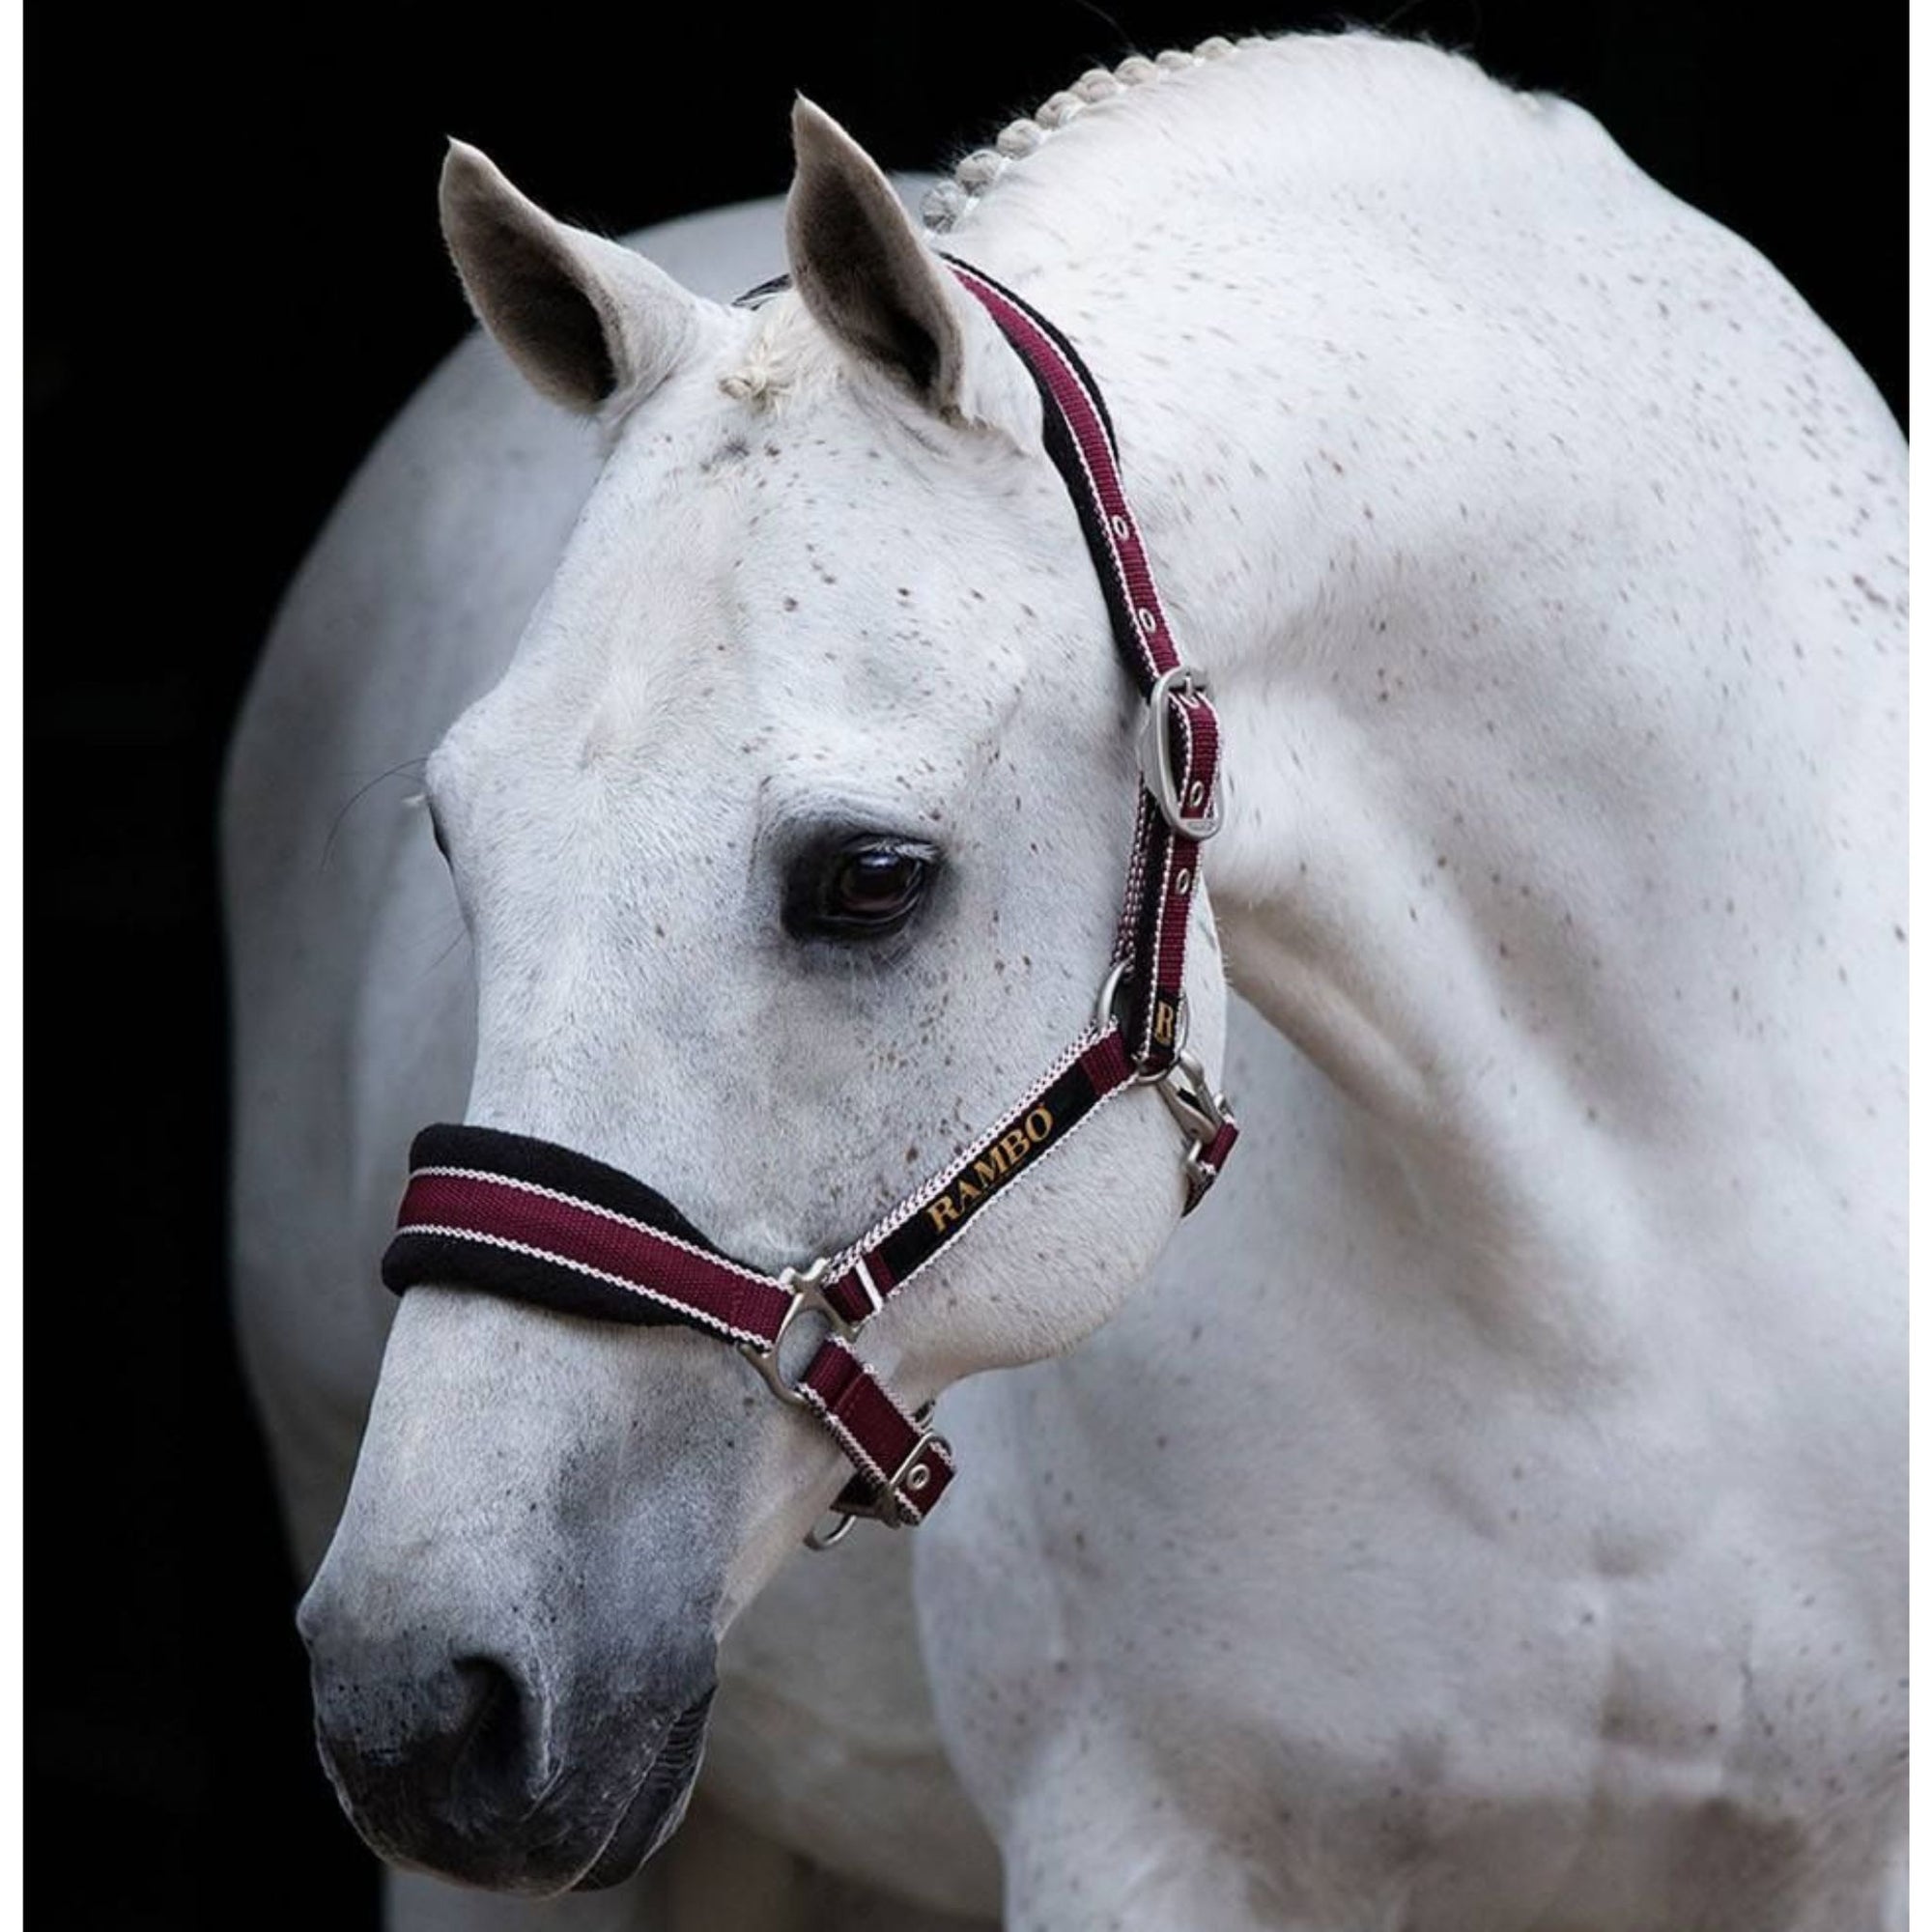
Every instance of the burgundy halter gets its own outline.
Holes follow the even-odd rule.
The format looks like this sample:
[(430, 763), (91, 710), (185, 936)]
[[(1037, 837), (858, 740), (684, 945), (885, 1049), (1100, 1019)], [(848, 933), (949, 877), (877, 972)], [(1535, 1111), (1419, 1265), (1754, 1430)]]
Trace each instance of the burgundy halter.
[[(1201, 843), (1217, 829), (1218, 725), (1203, 679), (1181, 664), (1121, 482), (1112, 427), (1094, 382), (1066, 339), (1025, 302), (966, 264), (951, 265), (1023, 360), (1042, 394), (1046, 447), (1069, 491), (1099, 577), (1119, 651), (1149, 706), (1139, 743), (1142, 784), (1115, 950), (1091, 1024), (995, 1125), (842, 1252), (772, 1275), (722, 1253), (656, 1191), (617, 1170), (554, 1144), (466, 1124), (430, 1126), (420, 1133), (382, 1277), (397, 1294), (420, 1283), (464, 1286), (623, 1323), (682, 1323), (736, 1344), (781, 1401), (818, 1416), (856, 1468), (834, 1506), (841, 1522), (814, 1548), (836, 1542), (858, 1517), (916, 1525), (941, 1498), (955, 1470), (949, 1444), (930, 1428), (930, 1406), (908, 1414), (850, 1345), (865, 1323), (915, 1279), (1010, 1181), (1037, 1166), (1105, 1102), (1132, 1085), (1153, 1085), (1187, 1137), (1185, 1211), (1192, 1211), (1219, 1175), (1239, 1129), (1183, 1043), (1186, 921)], [(793, 1322), (810, 1311), (826, 1329), (802, 1375), (788, 1382), (779, 1358)]]

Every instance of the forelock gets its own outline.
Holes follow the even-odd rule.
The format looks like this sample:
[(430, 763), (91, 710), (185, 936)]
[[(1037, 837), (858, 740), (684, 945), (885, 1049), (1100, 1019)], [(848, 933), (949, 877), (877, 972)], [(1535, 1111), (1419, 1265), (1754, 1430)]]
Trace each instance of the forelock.
[(740, 359), (719, 381), (724, 395), (756, 408), (778, 408), (802, 388), (834, 380), (840, 365), (837, 348), (795, 295), (787, 291), (763, 304), (758, 311), (756, 327)]

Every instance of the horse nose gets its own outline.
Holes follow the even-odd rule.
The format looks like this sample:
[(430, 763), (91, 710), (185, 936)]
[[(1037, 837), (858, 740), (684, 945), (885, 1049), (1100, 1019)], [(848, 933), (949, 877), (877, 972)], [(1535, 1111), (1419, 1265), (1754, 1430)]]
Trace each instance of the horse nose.
[(538, 1672), (509, 1642), (436, 1645), (415, 1630), (384, 1635), (361, 1628), (337, 1605), (311, 1590), (298, 1617), (309, 1653), (318, 1743), (326, 1768), (357, 1827), (378, 1848), (436, 1865), (450, 1860), (467, 1866), (539, 1808), (552, 1778), (550, 1707)]
[(450, 1735), (452, 1783), (461, 1782), (491, 1809), (526, 1808), (540, 1793), (549, 1774), (540, 1749), (546, 1712), (524, 1679), (495, 1658), (478, 1656), (456, 1658), (451, 1668), (465, 1695), (457, 1728)]
[(448, 1789), (454, 1824), (485, 1830), (499, 1820), (526, 1813), (540, 1799), (549, 1780), (547, 1706), (527, 1675), (500, 1659), (484, 1656), (459, 1656), (431, 1687), (430, 1708), (438, 1714), (420, 1740), (423, 1765)]

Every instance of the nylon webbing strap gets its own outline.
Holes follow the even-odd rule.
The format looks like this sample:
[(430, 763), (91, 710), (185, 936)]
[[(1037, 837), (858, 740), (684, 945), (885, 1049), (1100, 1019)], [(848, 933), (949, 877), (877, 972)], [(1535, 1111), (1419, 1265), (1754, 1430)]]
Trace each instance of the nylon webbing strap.
[[(1140, 749), (1143, 778), (1109, 983), (1122, 995), (994, 1125), (850, 1247), (807, 1270), (772, 1273), (724, 1254), (658, 1192), (618, 1170), (554, 1144), (478, 1126), (436, 1125), (420, 1132), (382, 1278), (396, 1293), (429, 1282), (475, 1288), (606, 1321), (685, 1324), (739, 1346), (783, 1400), (815, 1415), (852, 1463), (855, 1474), (834, 1506), (842, 1514), (917, 1524), (942, 1496), (955, 1469), (948, 1444), (891, 1396), (849, 1343), (855, 1332), (930, 1264), (1001, 1192), (1058, 1150), (1105, 1102), (1135, 1082), (1157, 1082), (1192, 1139), (1186, 1161), (1186, 1211), (1191, 1211), (1220, 1172), (1239, 1131), (1220, 1096), (1208, 1094), (1198, 1064), (1181, 1055), (1186, 934), (1200, 841), (1214, 830), (1220, 732), (1203, 682), (1182, 665), (1121, 480), (1115, 438), (1096, 385), (1067, 340), (1020, 298), (966, 264), (951, 266), (1025, 362), (1041, 393), (1047, 450), (1066, 484), (1101, 582), (1119, 653), (1150, 707)], [(781, 1357), (793, 1321), (810, 1313), (823, 1329), (801, 1374), (790, 1378)], [(1171, 1095), (1178, 1064), (1193, 1081)]]
[(854, 1325), (869, 1318), (929, 1264), (1000, 1191), (1062, 1144), (1099, 1105), (1129, 1084), (1134, 1076), (1116, 1028), (1101, 1036), (1085, 1035), (1027, 1097), (961, 1156), (890, 1212), (859, 1244), (832, 1262), (824, 1292), (840, 1315)]

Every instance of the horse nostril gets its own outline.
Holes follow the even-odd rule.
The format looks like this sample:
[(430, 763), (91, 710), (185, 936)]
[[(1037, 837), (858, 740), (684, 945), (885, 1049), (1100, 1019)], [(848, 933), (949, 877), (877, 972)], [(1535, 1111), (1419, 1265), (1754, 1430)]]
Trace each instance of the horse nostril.
[(496, 1659), (476, 1656), (454, 1659), (453, 1670), (463, 1688), (462, 1713), (450, 1754), (451, 1776), (469, 1785), (475, 1795), (492, 1807), (530, 1802), (540, 1781), (535, 1767), (535, 1712), (528, 1707), (518, 1678)]

